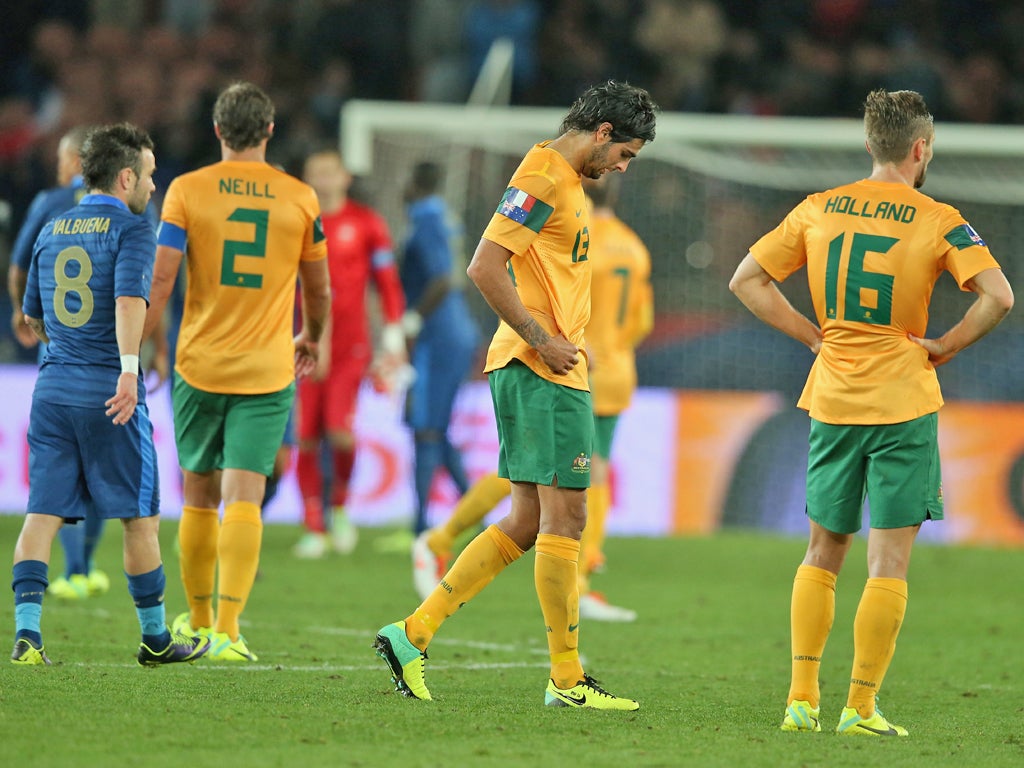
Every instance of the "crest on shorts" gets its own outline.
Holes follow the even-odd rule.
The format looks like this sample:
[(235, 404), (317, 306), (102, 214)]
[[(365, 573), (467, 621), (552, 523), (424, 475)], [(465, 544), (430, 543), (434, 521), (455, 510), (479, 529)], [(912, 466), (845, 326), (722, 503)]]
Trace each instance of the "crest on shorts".
[(581, 474), (585, 474), (590, 472), (590, 457), (584, 453), (581, 452), (573, 461), (572, 466), (572, 471)]

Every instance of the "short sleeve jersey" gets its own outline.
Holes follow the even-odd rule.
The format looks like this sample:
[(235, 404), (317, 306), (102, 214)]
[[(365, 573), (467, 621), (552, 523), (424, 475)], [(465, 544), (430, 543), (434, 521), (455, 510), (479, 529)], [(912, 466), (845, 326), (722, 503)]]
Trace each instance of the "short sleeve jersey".
[[(149, 298), (156, 244), (152, 226), (144, 216), (133, 214), (122, 201), (110, 195), (92, 194), (84, 197), (80, 204), (46, 224), (35, 243), (23, 305), (25, 315), (43, 320), (49, 341), (33, 396), (43, 401), (63, 405), (99, 407), (115, 392), (121, 369), (115, 322), (116, 299), (123, 296)], [(139, 400), (145, 402), (143, 381), (139, 378)]]
[[(590, 316), (589, 212), (579, 175), (562, 156), (545, 142), (534, 146), (526, 156), (513, 176), (482, 237), (512, 251), (509, 270), (521, 301), (534, 320), (550, 335), (562, 334), (577, 347), (585, 348), (584, 331)], [(502, 320), (488, 349), (485, 373), (501, 368), (514, 359), (520, 360), (539, 376), (562, 385), (581, 390), (589, 390), (586, 355), (581, 353), (577, 366), (563, 377), (552, 373), (536, 351)]]
[(763, 237), (750, 249), (753, 256), (775, 281), (781, 281), (806, 264), (810, 293), (824, 340), (797, 405), (818, 421), (835, 424), (887, 424), (904, 422), (938, 410), (943, 403), (936, 374), (925, 350), (907, 338), (908, 333), (924, 338), (928, 322), (928, 308), (935, 282), (943, 271), (949, 271), (961, 288), (978, 273), (999, 266), (981, 238), (954, 207), (937, 202), (904, 184), (864, 180), (807, 197), (777, 228)]
[(590, 259), (592, 266), (591, 317), (586, 329), (586, 339), (592, 358), (590, 381), (595, 413), (602, 416), (619, 414), (628, 407), (637, 382), (634, 345), (646, 318), (653, 309), (650, 286), (650, 259), (648, 250), (635, 232), (615, 215), (591, 214), (591, 236)]
[(190, 385), (203, 391), (227, 394), (260, 394), (279, 391), (294, 381), (293, 331), (296, 283), (300, 261), (326, 258), (326, 249), (315, 191), (301, 181), (262, 162), (222, 161), (176, 178), (171, 184), (164, 201), (158, 243), (185, 251), (187, 286), (174, 370)]

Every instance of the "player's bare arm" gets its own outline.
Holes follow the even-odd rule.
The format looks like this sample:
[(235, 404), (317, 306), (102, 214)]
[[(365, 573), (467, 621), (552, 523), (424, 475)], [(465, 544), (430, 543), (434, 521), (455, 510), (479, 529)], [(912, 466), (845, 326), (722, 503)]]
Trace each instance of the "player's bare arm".
[(30, 317), (25, 314), (24, 319), (25, 324), (28, 326), (38, 339), (44, 343), (49, 343), (49, 339), (46, 333), (43, 319)]
[(150, 294), (150, 302), (145, 318), (145, 324), (142, 338), (147, 339), (155, 332), (162, 328), (161, 323), (169, 298), (172, 292), (178, 275), (183, 254), (182, 250), (159, 244), (157, 248)]
[(301, 291), (303, 326), (299, 334), (295, 339), (295, 372), (297, 377), (309, 376), (315, 369), (319, 354), (319, 345), (330, 315), (331, 303), (330, 282), (327, 258), (313, 261), (301, 261), (299, 268)]
[(528, 312), (522, 303), (507, 270), (507, 264), (513, 255), (511, 251), (487, 239), (481, 239), (466, 273), (496, 314), (536, 350), (553, 373), (563, 375), (574, 369), (579, 360), (579, 349), (561, 335), (553, 336), (545, 331)]
[(147, 304), (145, 298), (133, 296), (120, 296), (116, 298), (115, 315), (115, 326), (118, 348), (122, 364), (122, 372), (118, 379), (115, 394), (104, 403), (107, 407), (106, 415), (112, 417), (114, 425), (123, 425), (129, 421), (134, 413), (138, 400), (138, 385), (139, 357), (143, 330), (147, 317)]
[(749, 252), (736, 269), (728, 287), (752, 313), (762, 321), (802, 343), (816, 354), (820, 351), (822, 336), (820, 328), (793, 307), (781, 292), (771, 277)]
[(928, 350), (930, 362), (936, 367), (948, 362), (961, 351), (984, 336), (997, 326), (1013, 306), (1014, 300), (1012, 289), (1001, 269), (994, 268), (983, 271), (966, 282), (966, 286), (978, 296), (959, 323), (937, 339), (924, 339), (909, 335), (910, 339)]

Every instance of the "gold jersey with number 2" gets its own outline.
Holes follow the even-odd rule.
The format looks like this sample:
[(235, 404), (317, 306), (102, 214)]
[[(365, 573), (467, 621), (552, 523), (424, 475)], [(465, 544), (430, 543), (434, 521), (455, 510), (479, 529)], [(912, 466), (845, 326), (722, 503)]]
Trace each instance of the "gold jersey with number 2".
[(824, 339), (797, 406), (824, 423), (875, 425), (901, 423), (938, 410), (943, 403), (936, 374), (925, 349), (908, 338), (908, 334), (925, 338), (928, 321), (928, 306), (936, 280), (943, 271), (949, 271), (961, 289), (978, 273), (999, 266), (983, 241), (955, 208), (938, 202), (905, 184), (863, 180), (807, 197), (773, 230), (751, 247), (752, 256), (773, 279), (780, 282), (805, 264), (814, 309)]
[(190, 385), (204, 391), (228, 394), (258, 394), (280, 391), (295, 379), (293, 332), (296, 281), (300, 261), (326, 258), (326, 247), (319, 216), (319, 205), (313, 188), (263, 162), (222, 161), (178, 177), (170, 184), (160, 219), (185, 231), (187, 284), (175, 369)]

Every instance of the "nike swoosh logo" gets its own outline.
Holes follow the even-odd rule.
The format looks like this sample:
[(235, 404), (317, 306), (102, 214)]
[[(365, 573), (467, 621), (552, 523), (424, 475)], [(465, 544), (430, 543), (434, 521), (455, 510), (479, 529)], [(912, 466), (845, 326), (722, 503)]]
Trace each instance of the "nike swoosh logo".
[(585, 694), (578, 697), (570, 694), (562, 694), (565, 698), (581, 706), (586, 703), (586, 696)]
[(577, 630), (579, 626), (578, 622), (577, 624), (570, 624), (568, 628), (568, 632), (573, 632)]
[(576, 210), (575, 215), (577, 218), (581, 217), (582, 211), (582, 209), (578, 209), (580, 210)]
[(872, 728), (862, 724), (860, 724), (859, 727), (867, 731), (869, 731), (878, 735), (891, 735), (895, 736), (899, 734), (894, 728), (882, 729), (878, 729)]

